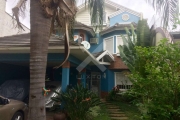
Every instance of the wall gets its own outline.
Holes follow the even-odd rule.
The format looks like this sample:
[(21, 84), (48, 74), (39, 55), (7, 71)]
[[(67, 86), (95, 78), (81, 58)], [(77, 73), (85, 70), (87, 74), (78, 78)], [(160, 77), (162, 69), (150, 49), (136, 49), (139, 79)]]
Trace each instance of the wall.
[(106, 78), (102, 77), (101, 78), (101, 97), (103, 97), (107, 96), (108, 92), (111, 91), (114, 86), (115, 83), (114, 82), (115, 77), (114, 76), (114, 71), (107, 69), (103, 74), (102, 72), (101, 76), (105, 76), (103, 75), (106, 74)]
[(85, 8), (87, 9), (83, 8), (83, 10), (79, 11), (76, 15), (76, 21), (77, 21), (89, 26), (91, 22), (90, 21), (90, 14), (87, 7)]
[(118, 31), (114, 31), (109, 33), (102, 36), (101, 37), (98, 33), (96, 36), (99, 40), (99, 43), (97, 44), (91, 44), (91, 49), (90, 47), (89, 52), (94, 53), (100, 52), (103, 51), (103, 42), (105, 38), (112, 37), (113, 35), (114, 39), (114, 53), (116, 53), (116, 37), (115, 39), (116, 35), (125, 34), (125, 31), (123, 30), (116, 30)]
[[(139, 17), (127, 12), (124, 12), (120, 14), (111, 18), (110, 19), (110, 26), (112, 26), (117, 23), (122, 23), (129, 22), (133, 22), (138, 23), (138, 22), (140, 19), (140, 17)], [(124, 14), (128, 14), (129, 16), (129, 20), (125, 21), (122, 19), (122, 15)]]
[(5, 12), (6, 0), (0, 0), (0, 37), (12, 35), (25, 33), (29, 33), (30, 31), (28, 28), (23, 25), (23, 27), (25, 31), (22, 31), (20, 33), (17, 27), (16, 29), (14, 24), (13, 26), (13, 21), (12, 16), (11, 16), (7, 13)]

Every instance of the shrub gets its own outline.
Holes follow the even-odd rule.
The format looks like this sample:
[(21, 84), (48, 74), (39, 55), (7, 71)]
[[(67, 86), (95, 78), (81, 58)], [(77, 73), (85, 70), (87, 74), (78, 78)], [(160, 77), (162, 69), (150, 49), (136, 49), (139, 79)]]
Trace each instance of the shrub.
[(85, 88), (81, 85), (77, 85), (77, 86), (71, 89), (67, 89), (66, 92), (58, 93), (58, 96), (52, 99), (57, 102), (62, 101), (62, 104), (65, 110), (66, 112), (67, 110), (68, 115), (71, 119), (72, 120), (85, 120), (89, 119), (87, 117), (91, 112), (92, 114), (93, 107), (97, 106), (101, 104), (100, 100), (96, 94), (86, 88)]
[(134, 96), (140, 96), (136, 98), (141, 102), (138, 105), (140, 109), (143, 114), (143, 119), (152, 120), (150, 119), (157, 120), (180, 120), (180, 44), (178, 43), (174, 44), (170, 44), (165, 41), (163, 41), (159, 46), (147, 48), (140, 47), (136, 47), (136, 51), (137, 57), (136, 64), (137, 68), (139, 64), (139, 69), (135, 69), (137, 70), (135, 72), (134, 70), (130, 76), (130, 79), (133, 83), (133, 87), (131, 88)]
[(107, 97), (105, 98), (108, 100), (112, 101), (117, 99), (117, 93), (121, 92), (120, 91), (118, 86), (114, 86), (116, 87), (112, 87), (114, 88), (109, 92)]

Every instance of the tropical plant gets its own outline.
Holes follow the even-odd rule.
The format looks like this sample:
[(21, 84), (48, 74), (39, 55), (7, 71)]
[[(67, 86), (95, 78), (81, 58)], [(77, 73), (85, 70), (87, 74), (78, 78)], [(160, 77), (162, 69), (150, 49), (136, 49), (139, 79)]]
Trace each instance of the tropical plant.
[(149, 27), (147, 23), (147, 20), (145, 19), (141, 20), (138, 21), (137, 30), (137, 41), (136, 45), (139, 46), (151, 46), (152, 44), (152, 40), (150, 40), (150, 31)]
[[(171, 44), (166, 41), (163, 41), (159, 46), (146, 48), (147, 47), (139, 47), (141, 46), (136, 47), (136, 52), (138, 59), (139, 60), (144, 63), (144, 70), (146, 74), (139, 74), (139, 71), (133, 71), (131, 75), (130, 74), (130, 79), (133, 83), (133, 87), (131, 89), (131, 93), (134, 93), (131, 95), (140, 96), (135, 98), (139, 101), (138, 105), (140, 109), (143, 114), (143, 119), (152, 120), (150, 119), (163, 120), (179, 120), (180, 118), (180, 100), (180, 69), (179, 65), (180, 59), (180, 43)], [(139, 64), (139, 61), (138, 63), (135, 64)]]
[(105, 98), (110, 101), (117, 100), (117, 93), (121, 92), (120, 91), (118, 86), (114, 86), (116, 87), (112, 87), (114, 88), (109, 92), (107, 97)]
[(62, 106), (64, 107), (65, 111), (67, 111), (69, 117), (73, 120), (85, 120), (89, 119), (88, 116), (92, 113), (93, 107), (97, 106), (101, 104), (100, 100), (96, 94), (86, 88), (82, 85), (77, 85), (77, 86), (71, 89), (67, 89), (65, 92), (59, 93), (55, 92), (59, 95), (57, 96), (52, 98), (53, 101), (58, 102), (62, 102)]
[[(63, 63), (66, 61), (69, 55), (69, 41), (70, 35), (69, 37), (70, 32), (73, 28), (74, 19), (76, 14), (77, 9), (76, 6), (76, 0), (30, 0), (30, 29), (31, 27), (30, 34), (30, 84), (29, 109), (28, 120), (45, 120), (46, 118), (45, 100), (43, 95), (42, 94), (42, 89), (45, 85), (45, 77), (47, 61), (47, 57), (49, 40), (51, 33), (53, 31), (54, 25), (55, 20), (57, 24), (57, 25), (61, 30), (61, 34), (64, 34), (65, 36), (64, 44), (65, 48), (65, 58)], [(99, 24), (104, 23), (102, 22), (103, 18), (103, 6), (104, 0), (84, 0), (84, 1), (88, 2), (88, 7), (92, 18), (91, 21), (94, 24), (98, 15), (100, 20)], [(14, 17), (16, 18), (17, 24), (20, 29), (23, 29), (19, 20), (19, 16), (24, 14), (27, 0), (19, 0), (18, 4), (12, 9)], [(57, 68), (60, 67), (59, 65)]]
[(179, 14), (179, 0), (145, 0), (151, 5), (152, 5), (156, 12), (156, 13), (160, 13), (158, 15), (160, 16), (161, 20), (161, 26), (165, 28), (167, 28), (167, 26), (172, 26), (175, 21), (174, 22), (174, 18)]
[(131, 24), (131, 30), (129, 30), (126, 28), (125, 28), (127, 36), (126, 38), (122, 33), (122, 35), (123, 45), (121, 45), (118, 47), (120, 52), (120, 56), (122, 60), (129, 69), (131, 71), (137, 70), (141, 73), (139, 74), (144, 74), (143, 62), (142, 64), (140, 61), (138, 65), (135, 64), (135, 61), (137, 64), (137, 59), (135, 47), (136, 46), (148, 47), (156, 45), (154, 43), (155, 35), (155, 31), (152, 27), (151, 29), (148, 27), (147, 20), (143, 19), (144, 20), (139, 20), (136, 31), (137, 31), (136, 34), (134, 28)]
[(126, 28), (125, 28), (127, 36), (127, 38), (123, 35), (121, 35), (123, 41), (123, 45), (118, 46), (120, 54), (120, 56), (122, 60), (127, 66), (130, 70), (131, 71), (135, 70), (134, 69), (134, 63), (136, 58), (135, 55), (136, 57), (135, 50), (135, 46), (137, 42), (137, 36), (134, 31), (134, 28), (131, 24), (131, 32)]

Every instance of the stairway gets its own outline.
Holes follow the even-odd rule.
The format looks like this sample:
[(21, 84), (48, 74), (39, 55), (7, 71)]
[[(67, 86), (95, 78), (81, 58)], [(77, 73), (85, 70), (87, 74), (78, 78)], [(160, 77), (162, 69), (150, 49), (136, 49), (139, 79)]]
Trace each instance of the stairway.
[(100, 100), (107, 106), (108, 113), (109, 111), (109, 115), (111, 119), (112, 120), (128, 120), (128, 118), (123, 111), (120, 110), (119, 106), (113, 105), (111, 102), (107, 101), (106, 101), (103, 99)]

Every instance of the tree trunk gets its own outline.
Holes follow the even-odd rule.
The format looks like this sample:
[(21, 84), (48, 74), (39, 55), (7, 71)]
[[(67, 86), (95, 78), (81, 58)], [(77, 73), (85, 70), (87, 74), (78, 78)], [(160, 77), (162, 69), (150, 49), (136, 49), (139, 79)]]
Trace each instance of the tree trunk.
[(45, 18), (43, 13), (41, 4), (40, 4), (39, 0), (30, 0), (30, 25), (31, 23), (30, 44), (30, 86), (29, 105), (29, 109), (28, 120), (46, 120), (46, 116), (45, 101), (44, 97), (42, 93), (42, 89), (45, 85), (45, 79), (47, 60), (48, 47), (50, 34), (51, 19), (49, 18)]

